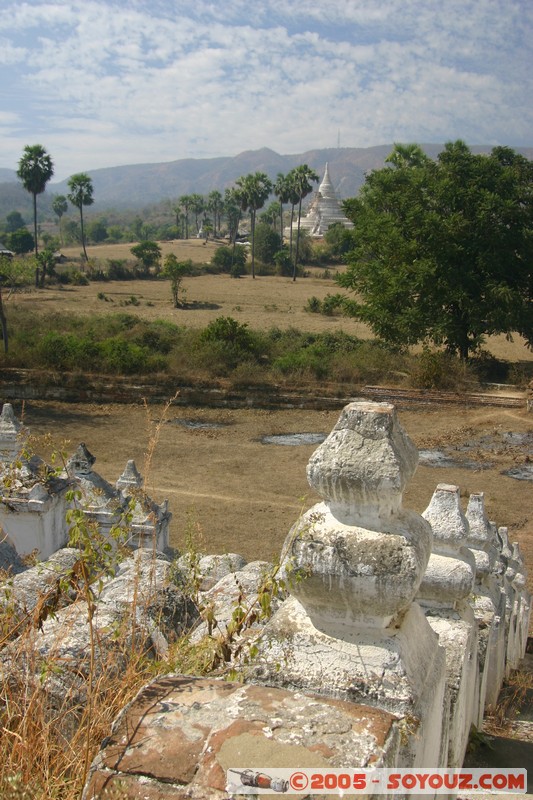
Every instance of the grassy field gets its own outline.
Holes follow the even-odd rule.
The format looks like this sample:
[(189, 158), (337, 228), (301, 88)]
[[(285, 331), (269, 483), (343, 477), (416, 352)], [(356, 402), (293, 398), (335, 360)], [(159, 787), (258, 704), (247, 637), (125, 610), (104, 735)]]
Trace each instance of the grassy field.
[[(336, 268), (331, 269), (331, 277), (324, 278), (324, 269), (312, 267), (306, 270), (309, 276), (292, 281), (289, 277), (260, 276), (253, 280), (250, 275), (236, 280), (224, 274), (186, 278), (183, 285), (186, 293), (187, 309), (174, 309), (168, 281), (131, 281), (95, 282), (87, 286), (52, 286), (47, 289), (12, 295), (6, 307), (16, 306), (32, 313), (42, 311), (81, 314), (101, 313), (126, 309), (131, 313), (148, 320), (163, 319), (194, 328), (202, 328), (217, 317), (230, 316), (252, 328), (264, 330), (274, 327), (315, 332), (342, 330), (346, 333), (363, 338), (371, 338), (372, 334), (366, 326), (354, 319), (310, 313), (304, 310), (309, 298), (314, 296), (321, 300), (329, 294), (336, 294), (340, 289), (332, 278)], [(160, 243), (163, 255), (172, 252), (181, 260), (191, 259), (194, 263), (208, 263), (219, 243), (192, 239)], [(513, 362), (533, 362), (533, 352), (527, 349), (521, 337), (515, 336), (512, 342), (503, 335), (488, 338), (487, 348), (495, 357)], [(89, 246), (88, 253), (90, 259), (103, 264), (109, 259), (133, 259), (130, 252), (131, 244)], [(67, 258), (79, 258), (79, 248), (67, 248), (62, 251)], [(133, 297), (135, 305), (130, 304)]]

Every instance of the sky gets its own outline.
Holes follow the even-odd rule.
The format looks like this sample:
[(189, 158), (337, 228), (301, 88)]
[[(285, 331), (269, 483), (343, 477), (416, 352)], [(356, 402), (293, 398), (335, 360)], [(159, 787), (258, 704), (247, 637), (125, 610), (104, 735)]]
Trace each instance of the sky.
[(254, 0), (2, 0), (0, 4), (0, 167), (16, 169), (25, 144), (43, 144), (55, 163), (54, 181), (102, 167), (223, 156), (268, 147), (283, 155), (328, 147), (365, 147), (396, 142), (440, 143), (461, 138), (469, 144), (533, 146), (533, 1), (525, 0)]

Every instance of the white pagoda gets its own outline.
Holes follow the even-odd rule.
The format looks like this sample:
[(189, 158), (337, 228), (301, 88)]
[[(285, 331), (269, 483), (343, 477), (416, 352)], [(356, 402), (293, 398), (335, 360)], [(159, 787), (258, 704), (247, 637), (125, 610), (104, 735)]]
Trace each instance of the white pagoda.
[(346, 217), (341, 208), (340, 202), (333, 187), (329, 175), (327, 162), (326, 165), (324, 175), (319, 187), (308, 209), (306, 216), (301, 219), (300, 228), (308, 231), (311, 236), (320, 237), (324, 235), (330, 226), (336, 223), (340, 223), (347, 228), (353, 228), (353, 223)]

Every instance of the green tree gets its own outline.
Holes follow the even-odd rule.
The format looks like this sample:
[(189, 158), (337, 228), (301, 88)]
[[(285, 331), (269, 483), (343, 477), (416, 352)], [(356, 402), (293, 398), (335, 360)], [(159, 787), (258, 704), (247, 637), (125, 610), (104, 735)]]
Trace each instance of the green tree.
[(267, 207), (264, 212), (260, 216), (260, 222), (270, 225), (277, 234), (276, 228), (278, 228), (278, 222), (280, 215), (281, 204), (277, 201), (272, 201)]
[(217, 267), (220, 272), (231, 274), (232, 277), (239, 277), (246, 273), (246, 263), (247, 257), (246, 248), (242, 246), (236, 248), (232, 247), (221, 246), (216, 249), (212, 257), (211, 262), (213, 266)]
[(70, 177), (68, 181), (69, 192), (68, 199), (73, 205), (79, 209), (80, 217), (81, 239), (85, 260), (88, 261), (85, 240), (83, 212), (83, 207), (91, 205), (94, 201), (93, 194), (93, 186), (92, 181), (89, 175), (85, 173), (79, 173)]
[(37, 195), (41, 194), (45, 191), (46, 185), (54, 173), (54, 168), (52, 159), (43, 146), (39, 144), (25, 146), (23, 153), (18, 165), (17, 174), (21, 180), (25, 190), (32, 194), (33, 200), (34, 234), (35, 255), (38, 251), (37, 220)]
[(273, 264), (275, 255), (281, 249), (281, 244), (279, 235), (268, 223), (260, 222), (256, 224), (253, 240), (253, 243), (256, 256), (263, 264)]
[(319, 182), (319, 175), (306, 164), (297, 167), (291, 171), (291, 185), (293, 193), (298, 199), (298, 214), (296, 244), (293, 268), (293, 282), (296, 278), (299, 255), (301, 214), (302, 208), (302, 202), (305, 197), (313, 191), (312, 182)]
[(34, 238), (30, 232), (25, 228), (21, 228), (8, 235), (6, 240), (7, 246), (15, 253), (21, 255), (31, 252), (34, 248)]
[(461, 140), (446, 145), (436, 161), (429, 159), (418, 146), (396, 146), (388, 159), (389, 166), (369, 174), (359, 197), (344, 202), (345, 211), (354, 224), (354, 249), (348, 257), (349, 267), (338, 279), (339, 283), (355, 292), (357, 298), (351, 305), (356, 316), (370, 325), (376, 334), (387, 341), (403, 346), (426, 342), (444, 346), (447, 351), (464, 359), (481, 347), (486, 335), (517, 332), (533, 345), (533, 163), (508, 148), (497, 147), (488, 155), (474, 155)]
[(347, 253), (353, 249), (354, 245), (354, 238), (351, 230), (346, 228), (342, 222), (336, 222), (328, 227), (324, 237), (324, 240), (328, 247), (329, 253), (333, 256), (342, 259)]
[(156, 242), (150, 241), (144, 241), (130, 248), (130, 252), (141, 262), (145, 274), (148, 275), (150, 269), (154, 268), (156, 272), (159, 270), (162, 252), (160, 247)]
[(63, 226), (63, 230), (64, 242), (67, 244), (81, 244), (81, 231), (80, 227), (79, 222), (73, 219), (67, 219)]
[(15, 231), (25, 227), (26, 224), (20, 212), (15, 210), (6, 215), (6, 232), (11, 233)]
[(191, 260), (179, 262), (175, 254), (171, 253), (165, 256), (162, 275), (170, 279), (171, 287), (171, 291), (174, 307), (177, 308), (184, 305), (184, 299), (180, 301), (179, 294), (184, 277), (192, 273), (193, 266)]
[(44, 287), (46, 276), (54, 274), (56, 262), (53, 250), (47, 247), (36, 256), (37, 265), (38, 265), (37, 269), (40, 276), (39, 281), (39, 286)]
[(62, 219), (63, 215), (67, 212), (68, 208), (68, 202), (66, 197), (62, 195), (54, 195), (52, 203), (52, 207), (53, 211), (58, 218), (59, 232), (61, 244), (63, 244), (62, 225)]
[(272, 190), (272, 183), (266, 174), (262, 172), (255, 172), (239, 178), (236, 182), (236, 186), (241, 207), (242, 210), (250, 213), (252, 243), (251, 261), (252, 269), (252, 278), (255, 278), (255, 258), (254, 237), (257, 211), (263, 207)]
[(87, 235), (90, 242), (99, 243), (105, 241), (108, 237), (108, 232), (105, 219), (98, 219), (90, 222), (87, 226)]

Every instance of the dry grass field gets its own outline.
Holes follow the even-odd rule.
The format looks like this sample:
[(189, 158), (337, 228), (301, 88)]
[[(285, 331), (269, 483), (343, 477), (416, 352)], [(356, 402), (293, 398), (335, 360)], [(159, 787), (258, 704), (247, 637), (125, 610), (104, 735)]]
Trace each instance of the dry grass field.
[[(174, 515), (170, 536), (173, 546), (182, 548), (187, 532), (195, 531), (200, 549), (209, 552), (238, 551), (250, 559), (272, 559), (278, 555), (285, 536), (302, 511), (317, 501), (307, 485), (305, 469), (314, 445), (284, 446), (261, 443), (262, 436), (286, 433), (329, 433), (340, 411), (269, 411), (251, 408), (237, 411), (170, 406), (159, 430), (153, 457), (146, 463), (156, 424), (165, 413), (160, 407), (144, 407), (141, 396), (134, 405), (73, 405), (30, 402), (15, 406), (35, 435), (50, 433), (58, 444), (67, 439), (70, 452), (83, 440), (97, 458), (95, 469), (113, 484), (131, 457), (146, 476), (148, 490), (158, 502), (168, 497)], [(292, 327), (310, 331), (341, 330), (364, 337), (371, 335), (362, 325), (352, 320), (306, 313), (303, 309), (310, 296), (323, 297), (338, 290), (332, 280), (319, 277), (322, 270), (311, 270), (310, 276), (296, 280), (274, 277), (232, 279), (225, 274), (185, 279), (188, 309), (174, 310), (167, 281), (94, 283), (84, 287), (54, 287), (12, 296), (8, 302), (33, 312), (46, 310), (80, 314), (123, 310), (150, 319), (167, 319), (183, 325), (202, 327), (218, 316), (231, 316), (253, 328)], [(533, 457), (523, 444), (500, 439), (505, 432), (532, 434), (533, 419), (524, 408), (501, 408), (454, 406), (426, 406), (399, 408), (400, 420), (419, 448), (457, 447), (459, 461), (475, 461), (474, 468), (467, 465), (434, 467), (421, 464), (405, 494), (405, 505), (423, 512), (437, 483), (459, 484), (464, 500), (470, 492), (484, 491), (490, 518), (509, 527), (512, 541), (519, 540), (533, 574), (532, 481), (516, 480), (501, 473)], [(488, 348), (497, 356), (515, 362), (533, 360), (533, 356), (519, 339), (509, 343), (504, 337), (493, 337)], [(179, 258), (208, 261), (215, 244), (194, 241), (163, 244), (163, 253), (172, 250)], [(129, 244), (88, 249), (91, 258), (129, 258)], [(483, 437), (496, 436), (492, 445), (483, 444)], [(134, 307), (126, 304), (133, 295), (140, 303)], [(191, 427), (200, 421), (207, 427)], [(470, 446), (465, 454), (459, 448)]]
[[(340, 290), (332, 278), (323, 279), (324, 269), (311, 267), (307, 270), (309, 275), (293, 282), (290, 278), (259, 276), (253, 280), (248, 276), (236, 280), (225, 274), (186, 278), (183, 283), (188, 307), (184, 309), (173, 309), (169, 281), (145, 281), (92, 283), (88, 286), (57, 286), (38, 291), (13, 295), (9, 302), (28, 309), (28, 313), (38, 310), (81, 314), (104, 313), (126, 310), (145, 319), (164, 319), (186, 326), (201, 328), (219, 316), (230, 316), (252, 328), (263, 330), (273, 327), (284, 329), (293, 328), (313, 332), (342, 329), (346, 333), (363, 338), (371, 337), (371, 331), (357, 320), (309, 313), (303, 310), (309, 298), (315, 296), (321, 300), (328, 294), (335, 294)], [(219, 244), (211, 241), (204, 245), (202, 240), (191, 239), (160, 243), (163, 255), (172, 252), (181, 260), (191, 259), (194, 263), (208, 263)], [(487, 349), (495, 356), (512, 362), (533, 361), (533, 352), (526, 348), (520, 336), (509, 342), (504, 335), (489, 338)], [(131, 244), (89, 246), (88, 253), (90, 259), (104, 263), (107, 258), (133, 260), (130, 252)], [(68, 248), (61, 250), (67, 258), (79, 258), (79, 248)], [(139, 301), (137, 306), (128, 305), (133, 295)], [(98, 298), (103, 293), (106, 299)]]

